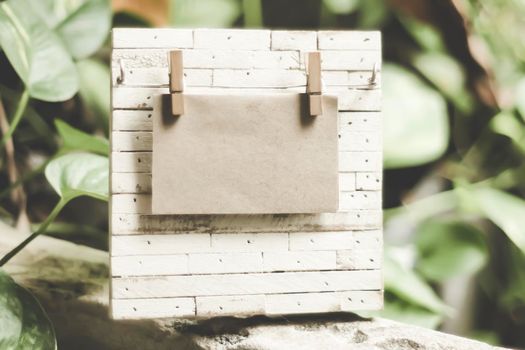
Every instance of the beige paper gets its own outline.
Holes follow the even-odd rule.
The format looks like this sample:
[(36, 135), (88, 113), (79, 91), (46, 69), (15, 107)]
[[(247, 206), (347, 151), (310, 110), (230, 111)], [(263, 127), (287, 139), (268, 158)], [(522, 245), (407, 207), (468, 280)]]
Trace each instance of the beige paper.
[(323, 96), (323, 115), (315, 117), (308, 116), (307, 94), (230, 95), (190, 94), (184, 93), (185, 114), (177, 117), (172, 116), (169, 103), (169, 95), (157, 96), (156, 105), (161, 107), (162, 115), (153, 121), (152, 208), (152, 214), (231, 214), (308, 213), (335, 212), (338, 208), (338, 162), (337, 97)]

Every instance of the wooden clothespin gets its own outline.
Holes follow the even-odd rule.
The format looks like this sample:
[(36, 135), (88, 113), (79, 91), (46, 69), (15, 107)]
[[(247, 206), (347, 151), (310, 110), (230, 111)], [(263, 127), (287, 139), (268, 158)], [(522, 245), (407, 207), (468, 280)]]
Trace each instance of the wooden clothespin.
[(169, 52), (169, 82), (171, 98), (172, 108), (172, 115), (177, 116), (184, 114), (183, 83), (183, 54), (181, 50), (175, 50)]
[(321, 59), (320, 52), (309, 52), (307, 58), (307, 91), (309, 103), (309, 112), (311, 116), (315, 116), (322, 115), (322, 94), (321, 71)]

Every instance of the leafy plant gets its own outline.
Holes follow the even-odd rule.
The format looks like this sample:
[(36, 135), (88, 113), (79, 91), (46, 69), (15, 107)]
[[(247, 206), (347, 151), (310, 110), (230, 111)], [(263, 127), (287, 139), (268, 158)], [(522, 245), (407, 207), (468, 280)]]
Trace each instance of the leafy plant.
[(22, 349), (51, 350), (57, 348), (53, 326), (45, 312), (35, 297), (26, 289), (15, 283), (13, 279), (0, 269), (0, 311), (2, 323), (0, 330), (0, 348), (5, 349)]

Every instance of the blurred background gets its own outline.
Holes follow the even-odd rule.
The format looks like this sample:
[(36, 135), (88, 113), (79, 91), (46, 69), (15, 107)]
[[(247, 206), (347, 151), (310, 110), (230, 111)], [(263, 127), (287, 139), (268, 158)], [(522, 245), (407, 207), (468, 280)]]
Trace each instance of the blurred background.
[[(502, 345), (520, 348), (525, 347), (525, 97), (525, 1), (519, 0), (186, 0), (9, 0), (0, 2), (0, 113), (3, 150), (0, 161), (0, 219), (23, 230), (36, 226), (46, 219), (57, 201), (57, 196), (43, 174), (46, 165), (64, 150), (78, 148), (103, 154), (108, 151), (93, 149), (92, 134), (101, 143), (107, 142), (110, 95), (110, 27), (217, 27), (307, 29), (376, 30), (382, 31), (384, 64), (381, 73), (383, 94), (384, 144), (385, 310), (376, 315)], [(84, 197), (71, 201), (48, 228), (46, 234), (101, 249), (108, 250), (107, 203)]]

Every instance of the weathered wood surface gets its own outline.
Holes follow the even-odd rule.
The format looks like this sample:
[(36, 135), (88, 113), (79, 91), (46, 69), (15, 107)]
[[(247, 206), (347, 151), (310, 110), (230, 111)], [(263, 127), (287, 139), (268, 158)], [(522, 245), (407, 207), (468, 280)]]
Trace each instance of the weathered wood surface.
[[(20, 283), (35, 293), (52, 321), (57, 335), (59, 349), (139, 349), (144, 350), (185, 349), (235, 350), (243, 349), (262, 350), (285, 349), (347, 349), (386, 350), (394, 349), (417, 350), (493, 350), (498, 349), (486, 344), (434, 331), (382, 319), (363, 319), (348, 313), (338, 313), (332, 314), (236, 318), (222, 317), (200, 320), (161, 318), (149, 320), (113, 320), (109, 318), (108, 295), (109, 257), (107, 253), (41, 235), (5, 266), (6, 271)], [(261, 296), (209, 297), (199, 298), (196, 306), (206, 318), (223, 312), (229, 314), (252, 314), (275, 309), (294, 313), (297, 302), (312, 306), (321, 305), (328, 310), (337, 303), (331, 294), (303, 294), (291, 299), (280, 296), (267, 298), (265, 307)], [(155, 299), (155, 304), (147, 308), (156, 317), (193, 315), (193, 305), (189, 297), (176, 299)], [(373, 308), (381, 298), (380, 292), (350, 292), (343, 300), (342, 308), (354, 310)], [(0, 223), (0, 255), (4, 254), (23, 239), (23, 235)], [(148, 303), (147, 299), (139, 302), (119, 301), (113, 312), (121, 311), (126, 315)]]
[[(377, 309), (382, 306), (381, 254), (382, 248), (381, 225), (382, 140), (381, 127), (381, 40), (379, 32), (291, 31), (208, 29), (114, 29), (113, 34), (112, 71), (111, 176), (111, 222), (112, 304), (114, 317), (131, 318), (167, 316), (302, 313), (370, 308)], [(306, 92), (306, 52), (321, 50), (323, 93), (338, 95), (340, 205), (337, 213), (293, 215), (217, 215), (151, 216), (152, 119), (160, 117), (159, 107), (154, 104), (154, 95), (168, 93), (168, 52), (174, 49), (183, 50), (185, 93), (234, 93), (253, 94)], [(349, 293), (361, 295), (357, 303), (341, 297)]]

